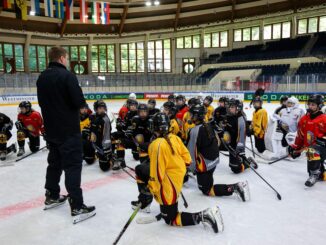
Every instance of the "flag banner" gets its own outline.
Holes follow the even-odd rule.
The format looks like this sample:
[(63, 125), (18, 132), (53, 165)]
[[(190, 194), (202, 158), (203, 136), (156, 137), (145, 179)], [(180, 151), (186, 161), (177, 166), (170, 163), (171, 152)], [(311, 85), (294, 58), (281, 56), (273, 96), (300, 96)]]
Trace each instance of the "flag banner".
[(87, 23), (88, 21), (88, 8), (87, 4), (85, 0), (80, 0), (80, 21), (83, 23)]
[(95, 24), (99, 24), (101, 23), (100, 18), (100, 4), (96, 2), (93, 2), (92, 5), (92, 23)]
[(64, 0), (55, 0), (55, 17), (58, 18), (64, 19)]
[(33, 12), (29, 14), (33, 15), (40, 15), (40, 1), (38, 0), (31, 0), (31, 12)]
[(27, 17), (27, 0), (15, 0), (15, 8), (16, 18), (18, 19), (25, 20), (29, 19)]
[(52, 17), (54, 17), (53, 12), (53, 0), (44, 0), (45, 16)]
[(66, 18), (69, 20), (73, 20), (74, 18), (73, 5), (74, 7), (73, 0), (65, 0), (65, 10)]

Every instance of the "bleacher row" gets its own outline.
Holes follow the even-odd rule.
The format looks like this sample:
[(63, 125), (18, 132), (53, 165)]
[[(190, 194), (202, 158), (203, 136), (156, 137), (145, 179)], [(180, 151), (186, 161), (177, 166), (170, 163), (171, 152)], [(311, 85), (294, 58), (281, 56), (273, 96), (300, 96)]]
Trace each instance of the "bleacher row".
[[(243, 48), (234, 49), (230, 51), (226, 51), (221, 54), (213, 54), (209, 56), (209, 59), (204, 61), (203, 64), (215, 64), (237, 62), (283, 59), (300, 57), (305, 56), (317, 56), (326, 57), (326, 33), (320, 33), (313, 35), (317, 40), (311, 48), (310, 53), (302, 52), (304, 48), (310, 40), (311, 36), (301, 36), (294, 39), (282, 39), (278, 41), (267, 42), (266, 44), (256, 45), (250, 45)], [(286, 75), (291, 65), (284, 64), (282, 65), (266, 65), (234, 67), (212, 68), (208, 69), (197, 78), (197, 82), (201, 83), (204, 81), (208, 82), (212, 78), (221, 71), (251, 69), (260, 69), (262, 70), (261, 74), (257, 77), (257, 81), (265, 81), (269, 80), (271, 76), (282, 76)], [(317, 62), (315, 63), (303, 63), (295, 73), (294, 75), (306, 75), (310, 74), (314, 75), (319, 74), (324, 77), (326, 73), (326, 62)]]

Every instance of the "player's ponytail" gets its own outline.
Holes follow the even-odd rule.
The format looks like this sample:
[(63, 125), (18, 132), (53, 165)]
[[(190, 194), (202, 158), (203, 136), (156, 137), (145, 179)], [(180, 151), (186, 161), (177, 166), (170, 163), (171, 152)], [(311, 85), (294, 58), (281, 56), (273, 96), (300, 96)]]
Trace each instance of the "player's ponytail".
[(173, 149), (172, 144), (169, 137), (168, 138), (168, 134), (164, 134), (163, 136), (165, 140), (166, 140), (170, 147), (173, 155), (175, 154), (174, 147)]

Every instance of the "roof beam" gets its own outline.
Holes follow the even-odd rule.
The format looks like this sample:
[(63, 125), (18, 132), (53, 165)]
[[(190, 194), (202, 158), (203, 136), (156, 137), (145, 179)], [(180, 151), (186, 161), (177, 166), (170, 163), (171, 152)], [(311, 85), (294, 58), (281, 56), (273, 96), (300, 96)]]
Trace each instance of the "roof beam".
[(178, 30), (177, 29), (180, 15), (180, 13), (182, 4), (182, 0), (179, 0), (177, 6), (175, 18), (174, 25), (174, 31)]
[(231, 16), (231, 21), (233, 24), (235, 15), (235, 10), (236, 0), (230, 0), (232, 5)]
[[(124, 7), (122, 16), (120, 21), (119, 30), (119, 35), (121, 36), (126, 19), (128, 13), (129, 5), (125, 5)], [(129, 3), (129, 0), (126, 0), (126, 3)]]
[(297, 14), (298, 4), (299, 4), (298, 1), (290, 0), (289, 1), (291, 4), (295, 14), (296, 12)]

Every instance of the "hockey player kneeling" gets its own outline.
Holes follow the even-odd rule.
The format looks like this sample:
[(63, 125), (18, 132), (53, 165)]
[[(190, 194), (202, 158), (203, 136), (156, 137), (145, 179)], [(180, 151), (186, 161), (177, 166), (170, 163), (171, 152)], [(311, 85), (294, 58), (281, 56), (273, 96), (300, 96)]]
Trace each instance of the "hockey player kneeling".
[(247, 181), (229, 185), (223, 184), (214, 184), (213, 174), (217, 164), (219, 163), (219, 152), (218, 141), (212, 126), (204, 121), (206, 111), (204, 105), (197, 105), (190, 108), (191, 119), (196, 126), (190, 130), (189, 134), (187, 147), (191, 155), (191, 160), (190, 171), (196, 173), (198, 186), (204, 195), (211, 196), (229, 196), (234, 193), (244, 202), (250, 200), (249, 187)]
[[(149, 169), (144, 170), (143, 182), (148, 183), (149, 191), (160, 205), (161, 217), (165, 220), (166, 224), (173, 226), (191, 226), (201, 223), (212, 228), (212, 230), (216, 233), (223, 231), (224, 227), (223, 221), (220, 210), (217, 206), (213, 208), (209, 208), (200, 212), (195, 213), (179, 212), (178, 207), (178, 198), (182, 188), (184, 176), (186, 172), (186, 164), (191, 162), (191, 158), (189, 152), (179, 137), (169, 132), (169, 128), (170, 122), (168, 116), (162, 113), (157, 113), (153, 118), (153, 129), (156, 139), (149, 145), (150, 165)], [(141, 208), (144, 208), (150, 204), (149, 199), (145, 199), (144, 201), (141, 201)]]
[[(246, 117), (243, 111), (243, 103), (239, 100), (233, 98), (229, 100), (227, 107), (226, 124), (224, 128), (225, 132), (224, 134), (229, 136), (230, 146), (236, 150), (238, 156), (245, 155), (246, 128)], [(229, 165), (232, 171), (237, 174), (243, 172), (247, 168), (249, 168), (249, 166), (243, 163), (240, 157), (236, 157), (230, 153), (229, 156)], [(252, 166), (256, 169), (258, 167), (256, 164)]]
[(97, 155), (99, 159), (99, 165), (102, 171), (107, 171), (110, 169), (112, 162), (112, 156), (111, 133), (111, 123), (109, 118), (106, 113), (107, 109), (105, 102), (103, 100), (99, 100), (94, 103), (94, 109), (95, 113), (91, 115), (91, 135), (90, 139), (95, 149)]
[(8, 141), (12, 136), (11, 132), (13, 124), (9, 117), (2, 113), (0, 113), (0, 159), (1, 161), (5, 161), (6, 159), (7, 154), (8, 154), (11, 152), (16, 152), (16, 145), (14, 144), (10, 145), (12, 146), (7, 147), (7, 143)]
[(93, 164), (95, 160), (95, 151), (91, 141), (90, 140), (90, 131), (91, 123), (90, 116), (91, 112), (86, 103), (84, 106), (80, 108), (80, 125), (82, 137), (83, 149), (83, 158), (86, 162), (88, 164)]
[(25, 139), (28, 138), (29, 140), (29, 146), (30, 150), (34, 153), (38, 151), (40, 147), (40, 135), (44, 135), (44, 129), (43, 120), (40, 113), (32, 109), (32, 104), (28, 101), (24, 101), (19, 104), (19, 110), (18, 119), (15, 124), (17, 129), (17, 139), (19, 147), (17, 156), (19, 157), (25, 154)]
[(302, 150), (306, 150), (307, 162), (307, 166), (309, 177), (305, 184), (307, 187), (311, 187), (318, 181), (322, 180), (326, 181), (325, 163), (326, 159), (326, 115), (322, 113), (321, 109), (324, 104), (324, 99), (322, 95), (311, 95), (308, 99), (307, 105), (308, 107), (307, 114), (303, 116), (299, 122), (298, 128), (298, 132), (297, 136), (295, 140), (295, 144), (289, 146), (289, 153), (292, 157), (294, 159), (301, 155)]

